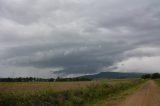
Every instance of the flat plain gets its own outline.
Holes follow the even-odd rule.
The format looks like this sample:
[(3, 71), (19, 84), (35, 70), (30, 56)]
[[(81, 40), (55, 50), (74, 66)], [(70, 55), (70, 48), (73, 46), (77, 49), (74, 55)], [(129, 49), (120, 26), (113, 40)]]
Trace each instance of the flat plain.
[(76, 103), (76, 106), (92, 106), (102, 100), (106, 100), (106, 102), (108, 98), (115, 97), (119, 95), (129, 89), (133, 88), (138, 85), (139, 85), (146, 81), (144, 81), (140, 79), (109, 79), (111, 80), (104, 79), (100, 79), (102, 80), (84, 81), (63, 82), (1, 82), (0, 85), (0, 106), (29, 106), (27, 105), (36, 106), (75, 106)]

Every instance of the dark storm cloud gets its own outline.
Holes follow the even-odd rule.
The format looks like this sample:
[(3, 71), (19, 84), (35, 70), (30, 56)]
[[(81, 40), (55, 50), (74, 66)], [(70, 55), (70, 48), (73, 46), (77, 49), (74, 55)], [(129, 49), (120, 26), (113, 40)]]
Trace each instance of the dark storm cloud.
[(15, 67), (15, 71), (19, 66), (27, 72), (27, 69), (35, 71), (40, 69), (47, 70), (58, 69), (54, 74), (59, 74), (61, 73), (66, 75), (73, 74), (82, 74), (95, 73), (101, 71), (113, 71), (113, 66), (122, 69), (119, 65), (121, 63), (127, 64), (127, 68), (130, 72), (130, 67), (133, 69), (131, 65), (137, 60), (131, 58), (147, 57), (151, 57), (153, 61), (155, 56), (159, 56), (160, 40), (160, 2), (157, 0), (122, 0), (124, 1), (116, 0), (67, 0), (56, 1), (46, 0), (11, 0), (0, 0), (0, 66), (13, 67)]
[[(14, 65), (20, 65), (18, 64), (24, 65), (35, 66), (43, 68), (44, 67), (54, 67), (58, 66), (65, 67), (86, 66), (84, 67), (93, 66), (91, 65), (98, 67), (101, 63), (101, 66), (112, 65), (115, 60), (115, 56), (117, 56), (116, 58), (118, 59), (118, 55), (123, 53), (128, 48), (123, 42), (111, 43), (107, 42), (103, 42), (94, 44), (90, 43), (88, 44), (76, 43), (70, 43), (58, 45), (50, 44), (45, 45), (23, 46), (22, 48), (18, 47), (13, 47), (8, 49), (5, 54), (6, 57), (4, 59), (8, 58), (10, 55), (10, 58), (9, 57), (11, 63), (14, 63)], [(13, 57), (17, 57), (15, 56), (24, 58), (23, 61), (19, 61), (22, 59), (15, 58), (11, 59)], [(116, 49), (111, 49), (114, 48)], [(27, 56), (29, 55), (30, 57)], [(109, 56), (104, 56), (107, 55)]]

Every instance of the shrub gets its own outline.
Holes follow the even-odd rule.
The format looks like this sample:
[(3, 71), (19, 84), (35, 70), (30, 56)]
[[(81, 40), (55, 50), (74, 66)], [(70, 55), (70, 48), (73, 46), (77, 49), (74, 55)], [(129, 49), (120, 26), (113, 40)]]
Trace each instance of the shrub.
[(146, 79), (148, 79), (152, 77), (152, 75), (150, 74), (145, 74), (144, 76), (143, 74), (141, 78)]
[(152, 79), (156, 79), (160, 78), (160, 74), (158, 73), (153, 73), (152, 75)]

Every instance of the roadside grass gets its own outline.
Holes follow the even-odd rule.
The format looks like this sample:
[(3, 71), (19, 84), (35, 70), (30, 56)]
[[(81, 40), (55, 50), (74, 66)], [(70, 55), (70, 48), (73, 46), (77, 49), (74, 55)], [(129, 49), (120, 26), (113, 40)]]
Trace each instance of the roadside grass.
[(119, 103), (127, 97), (127, 96), (132, 94), (140, 88), (143, 83), (144, 85), (144, 82), (148, 81), (146, 80), (142, 80), (142, 82), (138, 83), (133, 86), (130, 86), (128, 89), (119, 91), (119, 92), (113, 94), (112, 96), (104, 98), (105, 99), (101, 100), (93, 105), (94, 106), (117, 106), (118, 104)]
[(76, 106), (92, 106), (96, 103), (98, 103), (98, 101), (103, 100), (106, 98), (110, 98), (116, 95), (118, 95), (122, 92), (129, 89), (134, 87), (144, 82), (144, 80), (138, 79), (131, 79), (127, 80), (127, 79), (123, 81), (119, 80), (119, 83), (118, 80), (114, 80), (116, 81), (110, 80), (113, 82), (108, 84), (109, 80), (104, 80), (98, 83), (91, 83), (91, 84), (81, 88), (77, 89), (69, 89), (61, 91), (62, 90), (58, 91), (53, 89), (35, 90), (18, 90), (11, 90), (9, 91), (5, 90), (0, 92), (0, 106)]
[(154, 79), (154, 80), (159, 87), (160, 87), (160, 79)]

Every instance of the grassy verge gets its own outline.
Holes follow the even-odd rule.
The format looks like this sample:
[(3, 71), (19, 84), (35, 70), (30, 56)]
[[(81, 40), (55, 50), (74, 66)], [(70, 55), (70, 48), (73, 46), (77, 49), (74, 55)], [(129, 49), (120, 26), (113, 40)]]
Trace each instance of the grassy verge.
[(122, 90), (118, 92), (114, 93), (115, 94), (110, 97), (107, 97), (102, 100), (101, 100), (93, 105), (94, 106), (115, 106), (123, 100), (129, 95), (130, 95), (136, 91), (137, 91), (137, 88), (138, 90), (145, 81), (146, 83), (146, 80), (145, 80), (141, 81), (141, 82), (129, 87), (130, 88), (126, 88), (126, 90)]
[(35, 92), (27, 91), (18, 91), (16, 92), (12, 91), (8, 91), (0, 92), (0, 106), (76, 106), (90, 106), (97, 102), (106, 98), (109, 98), (119, 94), (124, 91), (129, 89), (144, 82), (143, 80), (137, 79), (135, 80), (131, 80), (123, 83), (113, 84), (109, 84), (104, 81), (103, 82), (102, 84), (94, 84), (90, 85), (85, 88), (77, 89), (73, 90), (61, 91), (55, 91), (52, 89), (45, 90), (41, 91), (33, 91)]
[(159, 87), (160, 85), (160, 79), (156, 79), (154, 80)]

